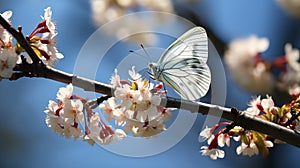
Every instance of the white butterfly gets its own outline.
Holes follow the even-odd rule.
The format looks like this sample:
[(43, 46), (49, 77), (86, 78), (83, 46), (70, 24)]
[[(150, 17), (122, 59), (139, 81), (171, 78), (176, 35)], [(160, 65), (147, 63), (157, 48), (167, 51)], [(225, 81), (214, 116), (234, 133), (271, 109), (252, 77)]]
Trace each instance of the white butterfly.
[(198, 99), (206, 94), (209, 89), (210, 84), (211, 80), (211, 75), (210, 70), (206, 63), (208, 58), (208, 41), (206, 32), (204, 28), (200, 27), (196, 27), (191, 29), (185, 33), (169, 46), (161, 56), (157, 63), (149, 63), (148, 65), (151, 70), (151, 77), (166, 84), (170, 86), (179, 94), (184, 98), (190, 100), (194, 100)]

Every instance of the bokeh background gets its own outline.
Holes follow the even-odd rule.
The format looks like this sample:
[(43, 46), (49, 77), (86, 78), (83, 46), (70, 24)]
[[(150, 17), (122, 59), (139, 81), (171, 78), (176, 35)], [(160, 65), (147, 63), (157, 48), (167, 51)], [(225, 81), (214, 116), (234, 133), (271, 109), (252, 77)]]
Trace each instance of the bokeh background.
[[(24, 78), (17, 81), (1, 80), (0, 86), (0, 167), (74, 167), (117, 167), (121, 166), (144, 167), (232, 167), (297, 167), (300, 150), (290, 145), (277, 145), (271, 150), (268, 159), (257, 156), (249, 158), (236, 155), (235, 148), (225, 149), (226, 153), (225, 159), (213, 161), (208, 157), (202, 157), (199, 151), (202, 145), (196, 140), (206, 116), (199, 115), (193, 127), (189, 133), (182, 141), (166, 152), (154, 156), (141, 158), (135, 158), (120, 156), (109, 152), (97, 145), (93, 147), (84, 142), (66, 139), (54, 133), (46, 127), (44, 110), (50, 100), (54, 100), (59, 87), (65, 86), (65, 84), (45, 79), (28, 79)], [(300, 34), (299, 20), (286, 12), (274, 0), (266, 1), (255, 0), (249, 1), (239, 1), (196, 0), (192, 1), (174, 1), (175, 9), (182, 13), (186, 8), (193, 11), (198, 19), (207, 27), (214, 32), (217, 37), (226, 43), (228, 43), (235, 38), (247, 36), (253, 34), (269, 38), (271, 43), (269, 48), (265, 55), (267, 59), (284, 54), (283, 45), (288, 42), (292, 43), (295, 48), (300, 48)], [(56, 66), (56, 68), (72, 73), (77, 55), (88, 37), (98, 28), (93, 21), (90, 2), (85, 0), (74, 1), (70, 0), (61, 1), (47, 0), (12, 0), (8, 1), (0, 0), (0, 13), (10, 9), (14, 12), (11, 20), (14, 26), (22, 25), (24, 34), (29, 34), (39, 21), (45, 7), (51, 6), (59, 34), (57, 38), (57, 47), (66, 56)], [(233, 82), (228, 73), (227, 78), (227, 97), (226, 106), (231, 107), (233, 106), (244, 110), (253, 95), (241, 89)], [(111, 72), (103, 73), (103, 79), (107, 80)], [(129, 50), (125, 49), (115, 52), (121, 55)], [(232, 146), (238, 145), (232, 142)], [(165, 43), (160, 40), (160, 44)]]

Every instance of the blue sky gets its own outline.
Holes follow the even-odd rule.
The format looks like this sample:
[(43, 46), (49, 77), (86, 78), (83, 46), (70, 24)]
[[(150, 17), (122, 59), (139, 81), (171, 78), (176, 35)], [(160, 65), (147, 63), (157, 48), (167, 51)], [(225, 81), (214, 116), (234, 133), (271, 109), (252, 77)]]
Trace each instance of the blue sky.
[[(84, 166), (91, 167), (117, 167), (122, 166), (145, 167), (215, 167), (280, 167), (284, 166), (289, 167), (296, 166), (300, 150), (288, 145), (278, 145), (275, 149), (271, 149), (271, 155), (267, 158), (262, 158), (258, 156), (250, 158), (246, 157), (236, 157), (235, 148), (226, 150), (226, 156), (224, 160), (213, 161), (206, 157), (202, 157), (199, 150), (202, 145), (197, 140), (199, 131), (206, 116), (199, 115), (194, 125), (190, 131), (179, 143), (169, 150), (154, 156), (139, 158), (125, 157), (109, 152), (97, 145), (93, 147), (84, 142), (69, 140), (59, 136), (48, 129), (44, 121), (45, 117), (44, 110), (50, 100), (54, 100), (57, 90), (65, 84), (45, 79), (24, 79), (16, 81), (1, 80), (0, 85), (0, 102), (1, 107), (0, 118), (0, 167), (71, 167), (75, 168)], [(300, 48), (299, 22), (285, 14), (273, 1), (230, 1), (203, 0), (201, 5), (195, 5), (194, 9), (202, 20), (215, 31), (218, 36), (227, 42), (237, 37), (242, 37), (252, 34), (269, 38), (271, 42), (269, 50), (265, 54), (269, 58), (283, 54), (283, 46), (286, 42), (290, 42), (296, 47)], [(51, 6), (58, 29), (57, 48), (65, 55), (64, 59), (57, 64), (56, 68), (72, 73), (74, 68), (76, 58), (81, 48), (88, 38), (98, 28), (92, 23), (90, 4), (86, 0), (76, 1), (30, 0), (24, 1), (20, 0), (2, 1), (0, 3), (0, 11), (13, 10), (12, 22), (14, 26), (22, 25), (24, 34), (29, 34), (40, 20), (44, 8)], [(233, 106), (243, 109), (251, 98), (251, 94), (240, 89), (227, 77), (227, 106)], [(99, 80), (105, 80), (111, 75), (113, 68), (105, 71)], [(165, 47), (169, 45), (170, 39), (164, 39), (158, 43)], [(125, 48), (112, 53), (121, 55), (129, 50)], [(114, 60), (110, 60), (112, 65)]]

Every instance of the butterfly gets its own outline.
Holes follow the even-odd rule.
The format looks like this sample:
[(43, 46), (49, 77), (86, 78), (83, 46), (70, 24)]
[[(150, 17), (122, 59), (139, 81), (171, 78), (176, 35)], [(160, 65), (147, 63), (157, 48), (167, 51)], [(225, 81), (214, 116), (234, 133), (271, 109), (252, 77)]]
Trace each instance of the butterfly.
[(151, 70), (150, 74), (151, 78), (162, 82), (168, 85), (176, 91), (180, 95), (185, 99), (190, 100), (194, 100), (198, 99), (202, 97), (208, 92), (211, 81), (211, 75), (210, 70), (207, 64), (208, 54), (208, 40), (206, 32), (204, 28), (200, 27), (194, 27), (182, 35), (168, 47), (160, 57), (157, 63), (152, 62), (148, 64), (149, 69)]

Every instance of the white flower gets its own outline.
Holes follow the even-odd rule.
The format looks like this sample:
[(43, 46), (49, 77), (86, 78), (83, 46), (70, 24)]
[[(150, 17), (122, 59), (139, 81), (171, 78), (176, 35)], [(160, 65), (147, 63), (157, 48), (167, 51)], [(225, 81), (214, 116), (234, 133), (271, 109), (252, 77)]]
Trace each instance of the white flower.
[(300, 71), (300, 65), (298, 61), (299, 59), (299, 50), (297, 49), (293, 49), (291, 44), (289, 43), (288, 42), (285, 46), (285, 52), (287, 61), (289, 66), (296, 71)]
[(58, 117), (57, 116), (55, 117), (47, 115), (46, 118), (46, 120), (45, 121), (47, 126), (53, 130), (51, 131), (53, 131), (62, 135), (63, 135), (64, 129), (62, 126), (63, 126), (64, 122)]
[(70, 100), (66, 100), (64, 103), (63, 109), (60, 112), (60, 116), (63, 117), (65, 122), (71, 125), (74, 122), (79, 123), (83, 123), (84, 119), (83, 109), (83, 105), (81, 101), (79, 100), (74, 100), (76, 101)]
[(64, 58), (63, 54), (59, 53), (59, 52), (56, 47), (56, 40), (54, 39), (49, 39), (49, 43), (45, 46), (48, 48), (44, 49), (50, 57), (51, 58), (45, 61), (47, 65), (53, 67), (58, 61), (60, 59)]
[(116, 141), (124, 139), (127, 135), (126, 134), (122, 129), (116, 129), (113, 136), (113, 141)]
[(121, 100), (122, 102), (121, 101), (121, 106), (127, 108), (131, 107), (132, 104), (134, 99), (136, 99), (138, 96), (136, 92), (130, 89), (130, 86), (126, 85), (125, 84), (123, 88), (118, 87), (118, 89), (117, 87), (114, 93), (115, 97), (117, 100)]
[(149, 121), (148, 120), (147, 124), (142, 126), (143, 127), (138, 127), (138, 128), (135, 133), (136, 134), (141, 137), (149, 138), (155, 136), (156, 136), (162, 131), (166, 130), (166, 129), (165, 125), (164, 125), (162, 120), (158, 119), (153, 120)]
[(58, 115), (59, 108), (60, 109), (61, 109), (59, 105), (55, 102), (51, 100), (50, 100), (48, 104), (48, 106), (45, 112), (47, 114), (46, 121), (47, 126), (53, 130), (55, 132), (57, 132), (61, 134), (63, 133), (63, 128), (60, 126), (64, 124), (64, 123)]
[(258, 155), (259, 153), (259, 151), (257, 147), (254, 142), (252, 142), (248, 145), (242, 142), (241, 145), (236, 148), (236, 152), (238, 155), (242, 154), (244, 156), (250, 156), (250, 157), (254, 155)]
[(89, 122), (90, 134), (95, 136), (97, 137), (99, 133), (101, 128), (99, 122), (100, 124), (101, 119), (98, 113), (94, 113), (89, 120)]
[[(41, 60), (47, 65), (52, 67), (53, 66), (58, 62), (58, 60), (63, 58), (64, 57), (63, 54), (59, 53), (56, 47), (56, 37), (57, 33), (55, 25), (51, 20), (52, 14), (51, 8), (49, 7), (44, 10), (44, 17), (41, 18), (46, 22), (46, 28), (48, 29), (48, 31), (43, 33), (41, 39), (48, 42), (44, 42), (40, 41), (37, 45), (37, 47), (41, 50), (43, 50), (47, 55), (47, 57), (41, 57)], [(40, 28), (42, 29), (45, 28), (45, 27)], [(31, 34), (34, 35), (36, 34)]]
[(62, 102), (66, 101), (66, 100), (70, 99), (73, 93), (73, 86), (74, 85), (70, 84), (65, 87), (60, 88), (57, 94), (57, 99)]
[(132, 66), (132, 70), (129, 70), (128, 72), (132, 79), (135, 81), (141, 78), (141, 75), (139, 73), (135, 72), (135, 66)]
[(117, 107), (114, 97), (109, 98), (107, 101), (106, 101), (99, 105), (101, 106), (99, 106), (104, 112), (105, 113), (106, 113), (108, 117), (107, 118), (108, 123), (115, 115), (116, 117), (116, 114), (119, 115), (119, 109), (118, 111)]
[(0, 49), (0, 77), (5, 78), (10, 78), (12, 76), (13, 72), (13, 68), (15, 67), (17, 60), (18, 60), (17, 55), (14, 51), (14, 48), (2, 48), (4, 49)]
[(117, 131), (113, 131), (113, 129), (109, 126), (104, 126), (100, 132), (100, 135), (98, 139), (100, 144), (108, 144), (115, 141), (120, 140), (121, 140), (126, 137), (126, 134), (123, 130), (119, 129), (115, 130)]
[(198, 140), (200, 141), (198, 142), (204, 142), (202, 141), (208, 140), (208, 144), (212, 143), (211, 142), (215, 137), (213, 133), (212, 128), (210, 128), (207, 126), (206, 125), (205, 129), (204, 129), (200, 132)]
[(260, 111), (261, 111), (260, 106), (261, 108), (261, 96), (258, 96), (258, 97), (250, 101), (249, 106), (251, 106), (247, 108), (245, 112), (247, 112), (248, 114), (255, 115), (253, 116), (259, 115)]
[(275, 146), (274, 145), (272, 141), (266, 140), (264, 142), (268, 148)]
[(137, 112), (136, 119), (142, 122), (146, 121), (144, 120), (148, 120), (150, 121), (158, 117), (159, 114), (157, 108), (160, 104), (161, 98), (159, 96), (153, 95), (155, 96), (150, 97), (149, 96), (150, 100), (144, 100), (136, 104), (136, 108)]
[(89, 121), (89, 124), (90, 132), (87, 136), (90, 138), (84, 138), (87, 139), (91, 138), (94, 141), (89, 140), (87, 141), (91, 144), (93, 144), (93, 141), (97, 142), (101, 144), (108, 144), (114, 141), (119, 140), (120, 140), (126, 137), (126, 133), (122, 130), (121, 129), (117, 129), (114, 131), (111, 126), (108, 126), (103, 123), (98, 113), (94, 113), (91, 117)]
[[(72, 137), (75, 139), (79, 138), (82, 132), (83, 131), (72, 123), (75, 121), (79, 123), (79, 120), (83, 120), (83, 114), (79, 114), (77, 110), (75, 109), (81, 109), (75, 105), (75, 106), (70, 107), (71, 105), (71, 100), (67, 101), (66, 104), (62, 105), (50, 100), (47, 108), (45, 111), (46, 115), (47, 113), (46, 122), (47, 126), (53, 130), (54, 131), (67, 138), (71, 138)], [(74, 109), (71, 108), (73, 107)]]
[(230, 136), (227, 134), (220, 134), (218, 137), (218, 144), (220, 147), (224, 147), (225, 145), (226, 144), (229, 148), (230, 144)]
[(57, 115), (57, 110), (60, 109), (59, 105), (54, 101), (50, 100), (48, 104), (48, 106), (46, 110), (44, 112), (48, 115), (52, 117), (57, 117), (58, 113)]
[(48, 8), (44, 9), (44, 17), (41, 18), (46, 21), (46, 25), (48, 28), (50, 32), (50, 38), (53, 38), (57, 34), (55, 25), (51, 20), (52, 16), (52, 12), (51, 7), (46, 7)]
[(299, 60), (299, 50), (297, 49), (293, 49), (291, 45), (292, 44), (287, 43), (285, 46), (285, 52), (287, 63), (287, 71), (281, 74), (283, 74), (281, 77), (281, 81), (283, 81), (283, 84), (282, 89), (287, 89), (287, 88), (296, 84), (300, 83), (300, 63), (298, 62)]
[(202, 155), (206, 156), (210, 156), (211, 159), (216, 160), (218, 158), (224, 158), (225, 154), (226, 153), (222, 150), (215, 148), (210, 149), (210, 148), (206, 146), (202, 146), (201, 149), (203, 150), (199, 151), (203, 154)]
[(272, 97), (267, 95), (267, 98), (261, 100), (261, 106), (263, 107), (264, 111), (265, 112), (266, 112), (270, 109), (274, 107), (274, 100), (273, 102)]
[(138, 130), (142, 129), (143, 127), (142, 123), (136, 120), (128, 120), (128, 121), (124, 129), (125, 133), (127, 133), (127, 134), (131, 132), (133, 133), (133, 136), (138, 136)]
[(124, 110), (118, 109), (120, 110), (116, 110), (115, 119), (115, 124), (119, 126), (123, 126), (121, 127), (125, 126), (126, 122), (127, 124), (127, 118), (123, 111)]
[(111, 84), (112, 84), (114, 88), (119, 87), (121, 86), (120, 77), (117, 73), (117, 69), (115, 69), (114, 72), (114, 74), (111, 78)]
[(80, 137), (80, 136), (82, 132), (82, 130), (80, 128), (71, 126), (68, 131), (69, 135), (69, 138), (73, 137), (75, 140)]
[(274, 81), (272, 73), (269, 70), (266, 64), (261, 60), (259, 54), (267, 50), (269, 46), (269, 40), (266, 38), (259, 38), (256, 36), (251, 36), (245, 39), (237, 39), (231, 42), (228, 49), (225, 54), (225, 61), (232, 76), (239, 85), (245, 89), (254, 92), (270, 92), (273, 88)]
[(300, 86), (296, 84), (291, 87), (289, 87), (289, 94), (293, 96), (297, 96), (300, 95)]

